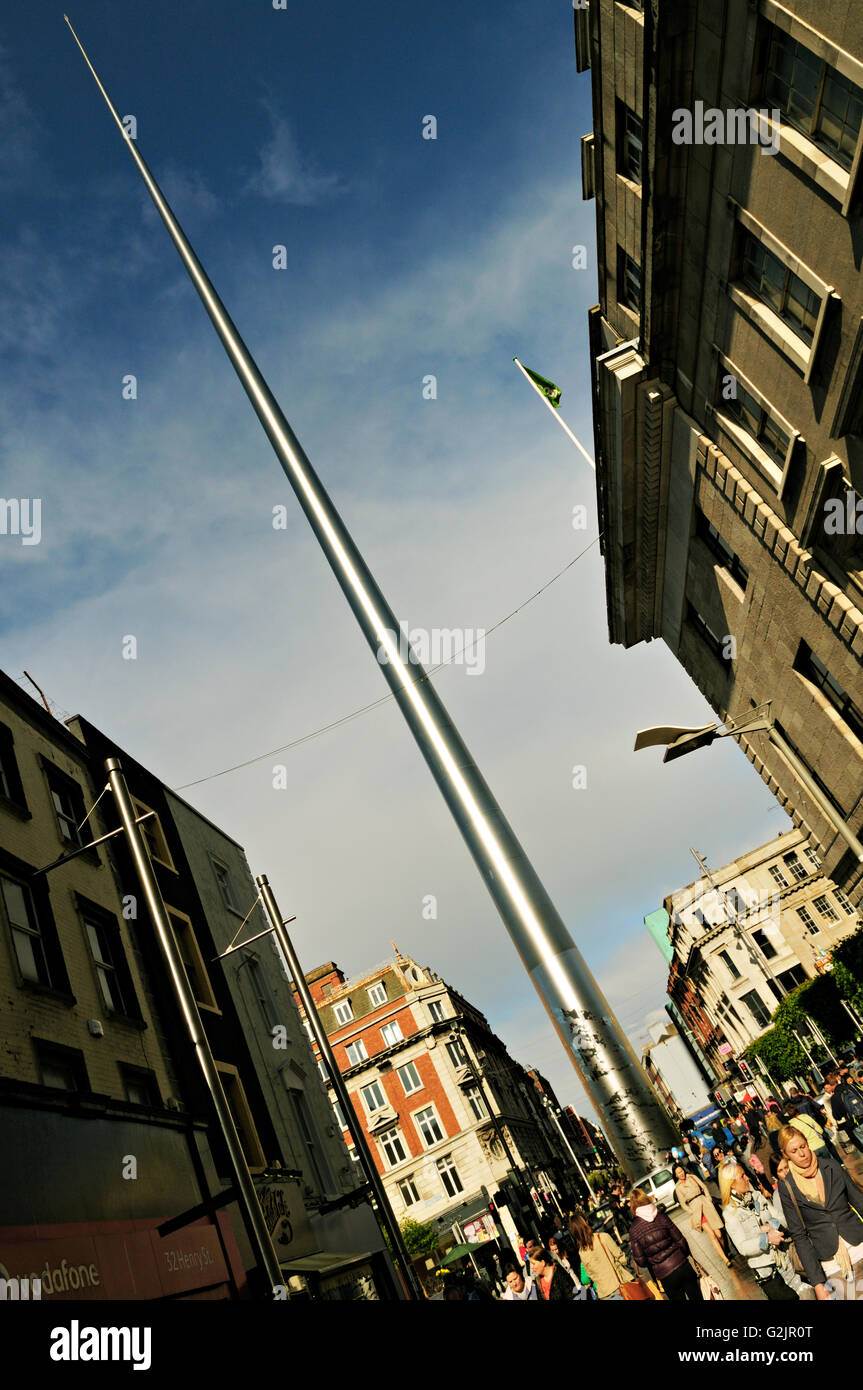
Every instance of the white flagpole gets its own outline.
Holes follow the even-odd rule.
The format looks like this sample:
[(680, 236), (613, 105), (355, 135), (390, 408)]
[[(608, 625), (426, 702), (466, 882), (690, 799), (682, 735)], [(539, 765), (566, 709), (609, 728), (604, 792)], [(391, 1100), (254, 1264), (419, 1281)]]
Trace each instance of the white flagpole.
[(531, 386), (552, 414), (566, 434), (579, 450), (591, 468), (595, 471), (595, 463), (560, 415), (558, 410), (552, 404), (532, 379), (528, 372), (518, 358), (514, 357), (514, 361)]

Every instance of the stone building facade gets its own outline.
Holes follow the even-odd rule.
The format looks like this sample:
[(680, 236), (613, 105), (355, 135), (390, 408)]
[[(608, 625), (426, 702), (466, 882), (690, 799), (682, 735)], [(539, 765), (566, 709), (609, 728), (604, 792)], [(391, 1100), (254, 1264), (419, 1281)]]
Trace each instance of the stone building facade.
[(863, 147), (863, 10), (842, 0), (643, 0), (592, 0), (585, 17), (575, 16), (578, 68), (591, 68), (594, 130), (582, 143), (584, 193), (596, 197), (599, 303), (589, 314), (597, 479), (610, 641), (627, 646), (661, 636), (721, 719), (738, 724), (762, 710), (819, 789), (810, 795), (766, 731), (736, 735), (750, 761), (817, 850), (829, 875), (857, 902), (863, 894), (863, 864), (836, 827), (843, 822), (859, 841), (863, 819), (863, 298), (859, 269), (861, 154)]
[(789, 990), (829, 968), (831, 949), (859, 926), (859, 915), (845, 891), (826, 877), (819, 861), (799, 831), (787, 833), (667, 896), (664, 901), (673, 956), (669, 974), (669, 994), (686, 1022), (680, 1032), (694, 1036), (709, 1055), (716, 1084), (727, 1080), (729, 1063), (770, 1026), (770, 1017)]

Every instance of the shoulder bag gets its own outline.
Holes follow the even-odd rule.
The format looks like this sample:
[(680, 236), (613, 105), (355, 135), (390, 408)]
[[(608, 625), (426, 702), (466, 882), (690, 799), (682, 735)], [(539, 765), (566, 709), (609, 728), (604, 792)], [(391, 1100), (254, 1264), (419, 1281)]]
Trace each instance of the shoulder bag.
[(601, 1234), (597, 1233), (596, 1239), (602, 1252), (610, 1266), (622, 1297), (626, 1301), (641, 1301), (654, 1299), (654, 1295), (646, 1281), (638, 1277), (622, 1281), (620, 1277), (621, 1272), (629, 1273), (628, 1269), (622, 1272), (617, 1262), (613, 1259), (602, 1243)]

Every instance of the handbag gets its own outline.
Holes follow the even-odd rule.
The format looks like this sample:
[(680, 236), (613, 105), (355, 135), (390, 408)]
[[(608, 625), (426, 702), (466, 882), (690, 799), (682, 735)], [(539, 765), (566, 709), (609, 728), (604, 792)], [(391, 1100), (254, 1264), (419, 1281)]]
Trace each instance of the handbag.
[(724, 1296), (719, 1286), (693, 1256), (692, 1264), (698, 1277), (699, 1287), (703, 1301), (724, 1301)]
[(610, 1266), (617, 1281), (620, 1294), (625, 1301), (641, 1301), (654, 1299), (654, 1294), (649, 1287), (646, 1281), (638, 1277), (621, 1281), (620, 1276), (621, 1271), (617, 1261), (613, 1260), (602, 1243), (602, 1235), (598, 1233), (596, 1238), (601, 1250)]
[[(803, 1264), (792, 1238), (790, 1249), (786, 1252), (793, 1270), (805, 1280), (807, 1279), (806, 1273)], [(805, 1233), (808, 1238), (808, 1230), (799, 1205), (793, 1184), (789, 1181), (785, 1184), (790, 1194)]]

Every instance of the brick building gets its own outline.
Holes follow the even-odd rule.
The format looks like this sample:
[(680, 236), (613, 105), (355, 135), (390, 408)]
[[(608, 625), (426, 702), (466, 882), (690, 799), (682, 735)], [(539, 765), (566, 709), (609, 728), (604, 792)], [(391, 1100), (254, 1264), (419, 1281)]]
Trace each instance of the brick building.
[[(575, 1177), (570, 1160), (539, 1099), (531, 1077), (510, 1056), (481, 1013), (434, 972), (397, 952), (393, 959), (349, 980), (332, 961), (307, 974), (306, 978), (398, 1222), (408, 1217), (436, 1224), (440, 1232), (476, 1240), (496, 1234), (487, 1204), (502, 1185), (515, 1199), (497, 1213), (501, 1232), (512, 1239), (528, 1219), (560, 1211), (560, 1198)], [(333, 1099), (338, 1124), (345, 1130), (344, 1117)], [(528, 1190), (534, 1193), (534, 1210), (530, 1212)], [(520, 1196), (527, 1205), (523, 1213), (516, 1204)]]
[(831, 878), (857, 902), (863, 894), (863, 865), (836, 827), (843, 821), (860, 840), (863, 811), (863, 304), (858, 252), (863, 131), (863, 9), (844, 0), (627, 0), (590, 0), (589, 10), (576, 10), (577, 67), (591, 69), (594, 129), (582, 142), (584, 196), (596, 196), (599, 303), (589, 314), (597, 483), (610, 641), (627, 646), (661, 636), (720, 718), (740, 724), (756, 709), (767, 711), (776, 734), (819, 791), (807, 790), (767, 730), (736, 735), (749, 760), (818, 851)]

